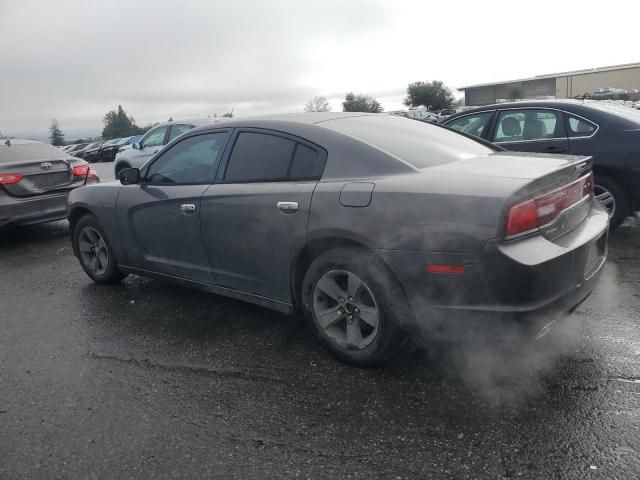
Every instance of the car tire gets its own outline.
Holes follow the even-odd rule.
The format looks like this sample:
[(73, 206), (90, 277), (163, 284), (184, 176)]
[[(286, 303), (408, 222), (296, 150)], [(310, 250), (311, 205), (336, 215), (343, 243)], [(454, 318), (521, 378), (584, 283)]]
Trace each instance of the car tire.
[(130, 168), (129, 165), (125, 164), (121, 164), (119, 165), (118, 165), (115, 171), (115, 179), (118, 180), (119, 180), (120, 173), (125, 169)]
[[(621, 184), (609, 176), (596, 174), (595, 181), (594, 193), (599, 200), (603, 200), (603, 206), (608, 209), (613, 208), (613, 214), (610, 219), (610, 231), (615, 230), (619, 225), (623, 223), (626, 218), (630, 213), (630, 202), (627, 192)], [(611, 199), (613, 202), (613, 207), (611, 207)]]
[(96, 219), (93, 215), (85, 215), (78, 220), (73, 229), (73, 247), (77, 257), (83, 269), (88, 276), (97, 283), (104, 284), (111, 284), (120, 282), (127, 275), (120, 272), (117, 266), (116, 260), (106, 235)]
[(303, 279), (302, 292), (303, 307), (307, 318), (323, 346), (342, 361), (361, 367), (369, 367), (379, 365), (392, 357), (397, 353), (404, 336), (402, 326), (409, 320), (410, 310), (404, 292), (387, 267), (376, 255), (364, 249), (352, 248), (335, 248), (322, 253), (311, 263)]

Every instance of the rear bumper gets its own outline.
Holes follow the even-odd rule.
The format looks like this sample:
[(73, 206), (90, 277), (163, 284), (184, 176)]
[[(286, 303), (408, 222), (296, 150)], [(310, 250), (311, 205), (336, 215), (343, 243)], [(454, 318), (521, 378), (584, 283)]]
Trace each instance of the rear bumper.
[[(540, 235), (511, 242), (490, 241), (479, 255), (415, 252), (382, 251), (382, 255), (403, 285), (414, 314), (413, 322), (421, 329), (460, 331), (485, 328), (491, 325), (516, 325), (527, 333), (534, 334), (561, 314), (569, 312), (589, 296), (603, 268), (607, 253), (608, 215), (595, 201), (588, 216), (582, 224), (566, 235), (552, 242)], [(464, 274), (458, 275), (434, 274), (426, 272), (426, 264), (449, 264), (466, 266)]]
[(35, 197), (20, 198), (10, 196), (0, 190), (0, 228), (6, 227), (10, 225), (28, 225), (58, 220), (66, 218), (66, 201), (68, 192)]

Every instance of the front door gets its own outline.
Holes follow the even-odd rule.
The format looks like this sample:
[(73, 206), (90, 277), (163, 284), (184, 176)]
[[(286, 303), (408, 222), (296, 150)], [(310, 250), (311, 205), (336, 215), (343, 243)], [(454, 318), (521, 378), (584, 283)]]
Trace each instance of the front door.
[(493, 129), (490, 140), (508, 150), (545, 153), (567, 153), (569, 148), (568, 140), (565, 131), (562, 113), (556, 110), (527, 108), (529, 109), (509, 109), (499, 111)]
[(234, 145), (217, 183), (209, 187), (203, 195), (201, 207), (202, 233), (206, 252), (212, 266), (216, 283), (221, 286), (286, 302), (292, 301), (291, 288), (291, 271), (294, 260), (305, 242), (312, 195), (324, 167), (326, 152), (320, 148), (294, 137), (253, 129), (244, 129), (234, 134)]
[(229, 135), (227, 131), (189, 136), (177, 143), (157, 157), (142, 173), (143, 179), (140, 184), (123, 186), (118, 199), (118, 221), (130, 266), (177, 277), (207, 283), (214, 283), (200, 233), (201, 197), (212, 181), (222, 152)]

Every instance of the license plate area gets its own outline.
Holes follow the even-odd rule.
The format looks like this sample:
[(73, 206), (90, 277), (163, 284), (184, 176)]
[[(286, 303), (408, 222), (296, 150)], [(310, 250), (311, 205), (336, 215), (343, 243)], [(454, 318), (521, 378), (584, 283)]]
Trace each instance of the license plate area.
[(589, 280), (600, 268), (604, 262), (605, 258), (606, 258), (607, 234), (605, 233), (595, 242), (589, 246), (585, 263), (584, 278), (585, 280)]

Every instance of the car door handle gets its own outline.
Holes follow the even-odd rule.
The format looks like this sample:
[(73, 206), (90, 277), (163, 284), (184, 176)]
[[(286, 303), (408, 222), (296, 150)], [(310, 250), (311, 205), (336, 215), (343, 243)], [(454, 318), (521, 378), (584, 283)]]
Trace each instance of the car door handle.
[(277, 202), (277, 207), (282, 213), (287, 214), (295, 213), (298, 209), (300, 205), (296, 202), (289, 202), (283, 201), (285, 202)]
[(186, 214), (192, 213), (196, 211), (196, 205), (194, 204), (183, 204), (181, 205), (180, 206), (180, 210), (184, 213), (188, 213)]

